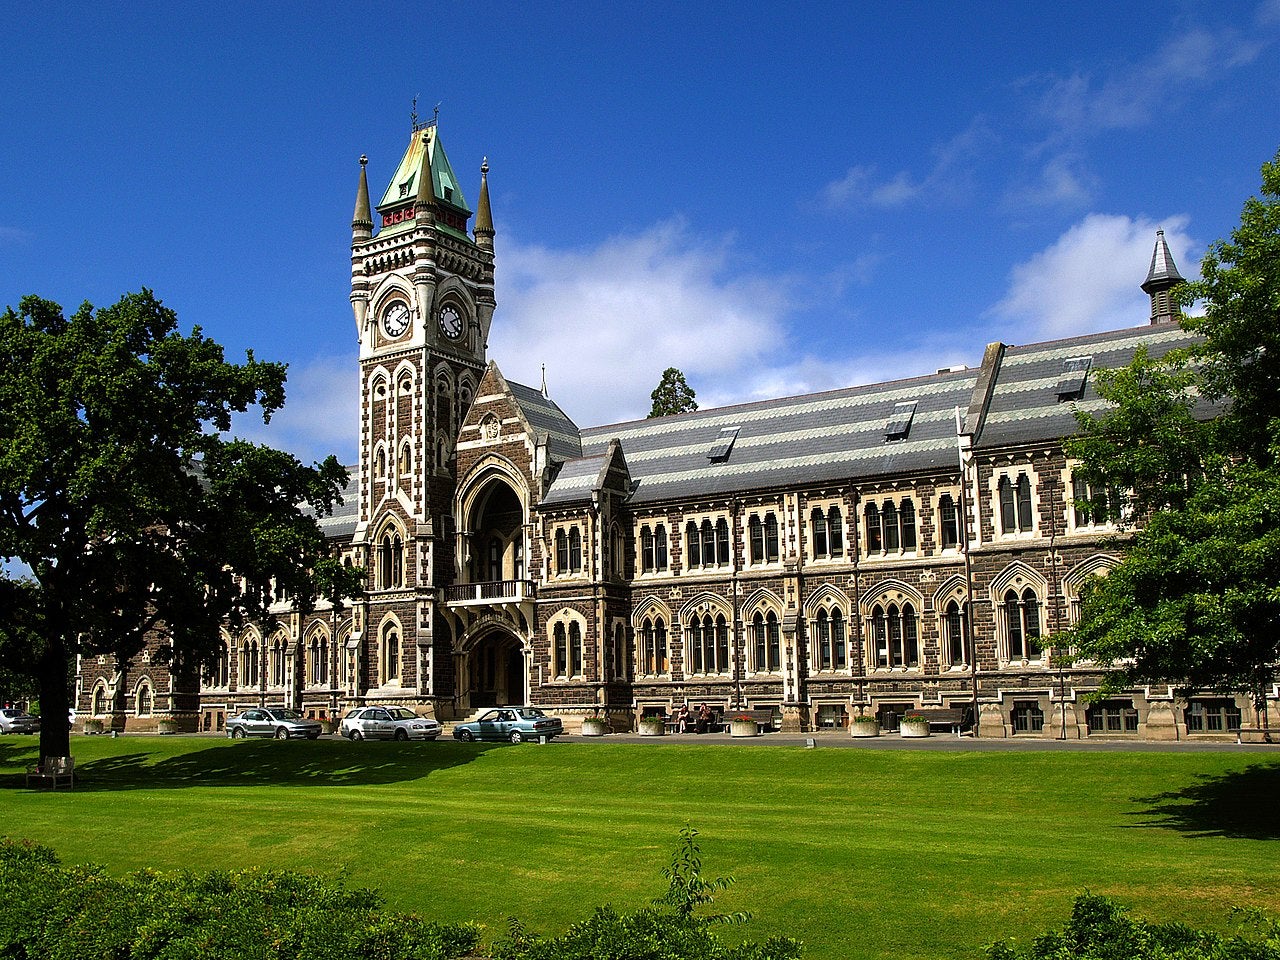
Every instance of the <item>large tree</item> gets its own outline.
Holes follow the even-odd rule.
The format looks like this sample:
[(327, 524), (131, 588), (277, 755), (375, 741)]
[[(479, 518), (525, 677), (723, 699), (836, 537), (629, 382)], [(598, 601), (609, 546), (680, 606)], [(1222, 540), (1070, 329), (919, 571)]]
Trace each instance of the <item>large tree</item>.
[(1260, 723), (1267, 727), (1266, 697), (1280, 665), (1280, 156), (1263, 166), (1261, 196), (1249, 199), (1231, 239), (1214, 243), (1202, 263), (1202, 279), (1179, 286), (1174, 293), (1182, 304), (1203, 303), (1203, 313), (1181, 323), (1201, 337), (1194, 347), (1154, 360), (1141, 352), (1127, 369), (1099, 374), (1098, 391), (1113, 406), (1101, 415), (1080, 414), (1081, 434), (1067, 444), (1067, 453), (1082, 460), (1084, 474), (1095, 484), (1130, 491), (1132, 512), (1120, 521), (1139, 525), (1119, 566), (1087, 591), (1074, 640), (1081, 656), (1111, 667), (1107, 690), (1144, 682), (1171, 682), (1186, 691), (1248, 692)]
[(332, 555), (314, 517), (333, 508), (347, 476), (334, 457), (308, 467), (289, 454), (227, 437), (233, 414), (258, 406), (265, 421), (284, 403), (285, 367), (248, 356), (243, 364), (227, 362), (222, 347), (196, 330), (182, 334), (175, 315), (146, 289), (102, 310), (86, 304), (68, 318), (57, 304), (30, 296), (0, 315), (0, 556), (24, 563), (30, 575), (0, 581), (0, 650), (37, 679), (42, 713), (41, 756), (68, 755), (68, 665), (78, 654), (103, 655), (122, 664), (158, 638), (176, 676), (190, 681), (215, 654), (222, 622), (269, 621), (268, 608), (277, 589), (285, 592), (306, 612), (323, 596), (334, 600), (359, 593), (358, 574)]
[(683, 373), (678, 368), (670, 367), (663, 372), (660, 382), (651, 394), (652, 406), (647, 418), (652, 418), (696, 411), (698, 407), (694, 390), (689, 386)]

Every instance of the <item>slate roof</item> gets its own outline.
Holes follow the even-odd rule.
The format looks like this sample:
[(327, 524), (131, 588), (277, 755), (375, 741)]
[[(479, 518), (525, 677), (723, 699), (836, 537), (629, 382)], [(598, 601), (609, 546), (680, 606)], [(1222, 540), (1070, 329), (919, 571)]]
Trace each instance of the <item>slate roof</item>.
[(343, 503), (334, 507), (334, 512), (330, 516), (318, 518), (318, 525), (327, 538), (341, 538), (349, 541), (355, 533), (358, 521), (359, 493), (359, 465), (346, 467), (349, 479), (341, 494)]
[[(1098, 414), (1108, 405), (1098, 397), (1094, 384), (1098, 368), (1116, 368), (1128, 363), (1140, 344), (1145, 344), (1152, 358), (1161, 357), (1171, 349), (1191, 344), (1195, 338), (1173, 323), (1132, 328), (1029, 345), (1008, 347), (996, 379), (983, 428), (974, 443), (974, 450), (980, 450), (1061, 438), (1076, 433), (1075, 408)], [(1092, 362), (1080, 399), (1071, 401), (1060, 400), (1057, 389), (1066, 360), (1091, 356)]]
[(549, 450), (553, 460), (564, 461), (580, 457), (583, 452), (578, 428), (559, 406), (536, 389), (516, 382), (507, 381), (512, 397), (520, 408), (531, 429), (538, 433), (545, 433), (548, 437)]
[[(603, 466), (609, 440), (619, 439), (633, 483), (632, 506), (722, 495), (742, 491), (894, 479), (933, 471), (958, 472), (955, 409), (968, 413), (982, 370), (971, 368), (896, 381), (585, 429), (581, 431), (581, 457), (567, 460), (541, 501), (546, 507), (587, 501)], [(1145, 344), (1155, 358), (1194, 339), (1176, 325), (1160, 324), (1005, 349), (1002, 363), (996, 374), (983, 426), (973, 445), (976, 450), (1038, 442), (1055, 442), (1075, 431), (1074, 408), (1099, 411), (1105, 406), (1093, 388), (1094, 370), (1127, 364), (1139, 344)], [(1059, 398), (1065, 360), (1091, 357), (1082, 395)], [(724, 428), (740, 428), (727, 458), (720, 463), (707, 457)], [(889, 439), (893, 420), (900, 428), (910, 402), (914, 403), (905, 439)]]
[[(676, 499), (719, 495), (747, 489), (821, 484), (957, 467), (954, 408), (966, 408), (978, 374), (975, 369), (866, 386), (700, 411), (692, 413), (593, 428), (582, 431), (584, 461), (566, 463), (543, 502), (551, 504), (583, 499), (590, 491), (583, 478), (597, 476), (610, 438), (619, 438), (634, 485), (633, 505)], [(910, 400), (917, 404), (906, 439), (886, 442), (885, 431), (897, 404)], [(727, 458), (719, 462), (707, 457), (726, 426), (740, 428)]]

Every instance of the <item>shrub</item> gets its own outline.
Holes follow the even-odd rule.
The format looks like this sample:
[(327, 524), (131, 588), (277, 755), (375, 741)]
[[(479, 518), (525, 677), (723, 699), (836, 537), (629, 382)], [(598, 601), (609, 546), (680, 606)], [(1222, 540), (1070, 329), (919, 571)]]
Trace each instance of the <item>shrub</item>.
[(256, 960), (450, 960), (472, 951), (479, 939), (478, 928), (470, 924), (438, 924), (410, 915), (382, 911), (382, 898), (368, 890), (349, 890), (339, 881), (281, 870), (261, 870), (163, 873), (146, 870), (114, 880), (95, 868), (63, 868), (49, 849), (18, 841), (0, 840), (0, 958), (7, 960), (100, 960), (105, 957), (156, 960), (194, 960), (205, 957)]
[(1230, 936), (1194, 929), (1180, 923), (1154, 923), (1130, 917), (1126, 909), (1108, 898), (1085, 893), (1076, 898), (1070, 919), (1061, 930), (1041, 935), (1025, 950), (1008, 941), (997, 942), (987, 949), (988, 960), (1280, 960), (1280, 923), (1256, 910), (1235, 911), (1241, 932)]

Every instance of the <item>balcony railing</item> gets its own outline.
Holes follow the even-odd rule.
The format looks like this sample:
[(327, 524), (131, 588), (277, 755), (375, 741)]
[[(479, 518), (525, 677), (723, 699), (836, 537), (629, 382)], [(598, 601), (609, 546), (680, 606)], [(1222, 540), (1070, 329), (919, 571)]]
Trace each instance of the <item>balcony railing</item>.
[(464, 605), (512, 602), (516, 603), (534, 599), (536, 595), (535, 583), (531, 580), (504, 580), (486, 582), (452, 585), (444, 588), (444, 599), (446, 603)]

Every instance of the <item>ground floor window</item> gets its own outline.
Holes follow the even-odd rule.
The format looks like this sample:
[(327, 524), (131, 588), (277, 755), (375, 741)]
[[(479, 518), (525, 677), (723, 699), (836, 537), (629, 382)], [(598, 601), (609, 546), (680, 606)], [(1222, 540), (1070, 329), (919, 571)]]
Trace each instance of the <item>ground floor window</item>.
[(1138, 729), (1138, 716), (1131, 700), (1104, 700), (1091, 705), (1087, 711), (1088, 726), (1091, 733), (1135, 733)]
[(1015, 734), (1024, 733), (1038, 733), (1043, 731), (1045, 716), (1039, 703), (1034, 701), (1015, 702), (1011, 714), (1012, 729)]
[(821, 729), (841, 729), (847, 726), (848, 721), (846, 713), (846, 706), (842, 704), (819, 704), (817, 710), (817, 726)]
[(1241, 711), (1233, 699), (1201, 699), (1190, 701), (1184, 714), (1188, 733), (1237, 732), (1241, 727)]

